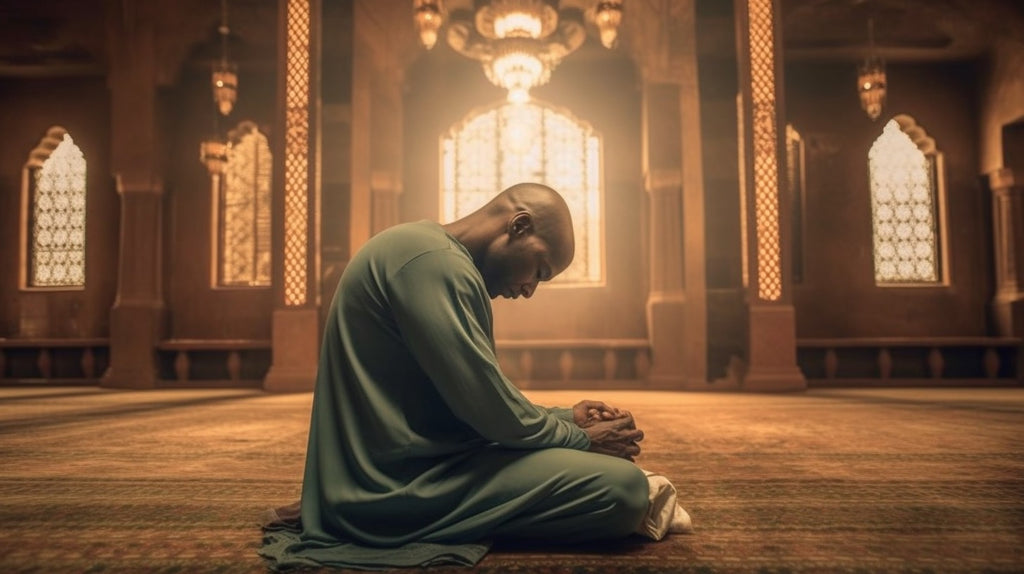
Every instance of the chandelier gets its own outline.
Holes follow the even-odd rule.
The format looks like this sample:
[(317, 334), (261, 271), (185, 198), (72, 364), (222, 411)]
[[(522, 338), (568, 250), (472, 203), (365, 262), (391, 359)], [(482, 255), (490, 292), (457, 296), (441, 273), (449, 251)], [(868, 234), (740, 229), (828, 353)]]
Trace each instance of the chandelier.
[(873, 26), (873, 20), (868, 19), (869, 53), (866, 59), (858, 68), (858, 88), (861, 106), (870, 118), (874, 120), (880, 116), (886, 95), (886, 75), (885, 62), (875, 53)]
[[(565, 57), (580, 47), (586, 38), (583, 10), (573, 8), (559, 9), (559, 0), (474, 0), (474, 11), (459, 9), (447, 14), (441, 0), (413, 0), (413, 19), (422, 44), (429, 50), (435, 45), (441, 27), (447, 23), (446, 40), (456, 52), (480, 62), (489, 81), (507, 91), (509, 102), (521, 103), (529, 100), (529, 91), (548, 82), (552, 72)], [(614, 47), (622, 17), (622, 0), (601, 0), (594, 3), (587, 15), (599, 31), (602, 44), (608, 48)]]

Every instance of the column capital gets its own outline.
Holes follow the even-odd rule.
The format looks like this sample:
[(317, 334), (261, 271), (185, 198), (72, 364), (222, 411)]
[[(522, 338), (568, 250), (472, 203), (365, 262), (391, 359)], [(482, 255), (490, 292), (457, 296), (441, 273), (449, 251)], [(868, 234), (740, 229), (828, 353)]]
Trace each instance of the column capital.
[(1013, 168), (1004, 167), (992, 171), (986, 174), (988, 181), (989, 188), (993, 190), (1012, 188), (1017, 184)]
[(391, 193), (399, 196), (403, 191), (402, 175), (390, 170), (373, 170), (371, 173), (371, 180), (370, 184), (371, 190), (375, 193)]
[(651, 194), (663, 191), (678, 191), (682, 186), (682, 173), (681, 169), (675, 168), (658, 168), (647, 171), (644, 175), (644, 182), (647, 193)]

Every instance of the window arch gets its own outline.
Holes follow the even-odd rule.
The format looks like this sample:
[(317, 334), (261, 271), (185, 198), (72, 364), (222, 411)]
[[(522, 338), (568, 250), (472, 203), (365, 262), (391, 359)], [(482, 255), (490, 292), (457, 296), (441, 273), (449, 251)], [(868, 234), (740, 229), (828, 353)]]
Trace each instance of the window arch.
[(603, 283), (603, 259), (601, 137), (586, 123), (566, 111), (536, 100), (515, 104), (504, 102), (473, 111), (441, 137), (441, 189), (442, 219), (451, 221), (467, 215), (488, 201), (499, 191), (517, 183), (528, 181), (543, 183), (559, 191), (565, 199), (572, 213), (576, 243), (575, 257), (568, 269), (553, 280), (554, 284), (595, 285)]
[(243, 121), (229, 135), (224, 176), (219, 183), (215, 181), (215, 199), (214, 204), (216, 239), (216, 285), (222, 287), (258, 287), (269, 286), (271, 282), (271, 209), (272, 159), (268, 139), (253, 122)]
[(910, 116), (900, 115), (890, 119), (868, 153), (872, 206), (875, 278), (877, 285), (942, 284), (946, 272), (942, 244), (943, 210), (941, 189), (941, 154), (935, 149), (935, 143)]
[(85, 284), (86, 177), (87, 165), (83, 153), (64, 128), (56, 126), (50, 128), (37, 147), (32, 150), (23, 170), (23, 201), (26, 225), (24, 252), (27, 260), (23, 268), (23, 286), (27, 288), (83, 288)]

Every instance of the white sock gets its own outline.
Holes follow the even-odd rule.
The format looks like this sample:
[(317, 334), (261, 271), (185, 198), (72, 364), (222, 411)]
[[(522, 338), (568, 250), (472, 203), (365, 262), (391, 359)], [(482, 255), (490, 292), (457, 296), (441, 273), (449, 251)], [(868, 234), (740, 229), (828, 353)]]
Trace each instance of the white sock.
[(649, 509), (637, 532), (654, 540), (661, 540), (668, 533), (689, 533), (693, 531), (692, 521), (688, 513), (677, 503), (677, 490), (666, 477), (649, 471), (643, 470), (649, 484)]

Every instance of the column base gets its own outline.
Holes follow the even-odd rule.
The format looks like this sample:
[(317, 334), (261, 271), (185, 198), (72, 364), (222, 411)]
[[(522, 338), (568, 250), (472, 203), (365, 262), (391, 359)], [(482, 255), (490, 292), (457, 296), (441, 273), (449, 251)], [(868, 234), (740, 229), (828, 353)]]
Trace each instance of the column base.
[(110, 345), (110, 365), (101, 380), (101, 387), (128, 389), (151, 389), (158, 387), (159, 371), (156, 353), (156, 349), (164, 323), (164, 305), (160, 302), (138, 302), (136, 303), (116, 303), (111, 310)]
[(804, 391), (807, 387), (806, 380), (803, 374), (798, 368), (786, 369), (776, 369), (765, 368), (748, 372), (742, 382), (742, 390), (750, 392), (787, 392)]
[(654, 388), (665, 389), (695, 390), (706, 388), (706, 358), (707, 341), (703, 340), (696, 341), (687, 336), (686, 311), (686, 298), (681, 294), (653, 295), (647, 300), (647, 328), (650, 335), (650, 369), (647, 374), (647, 379)]
[(263, 382), (263, 389), (269, 392), (308, 392), (314, 389), (317, 372), (320, 342), (319, 323), (319, 315), (317, 309), (278, 309), (273, 312), (272, 345), (272, 364)]
[(753, 304), (748, 308), (749, 357), (741, 384), (742, 390), (757, 392), (788, 392), (805, 390), (807, 386), (805, 377), (796, 364), (795, 312), (792, 306), (787, 304)]

